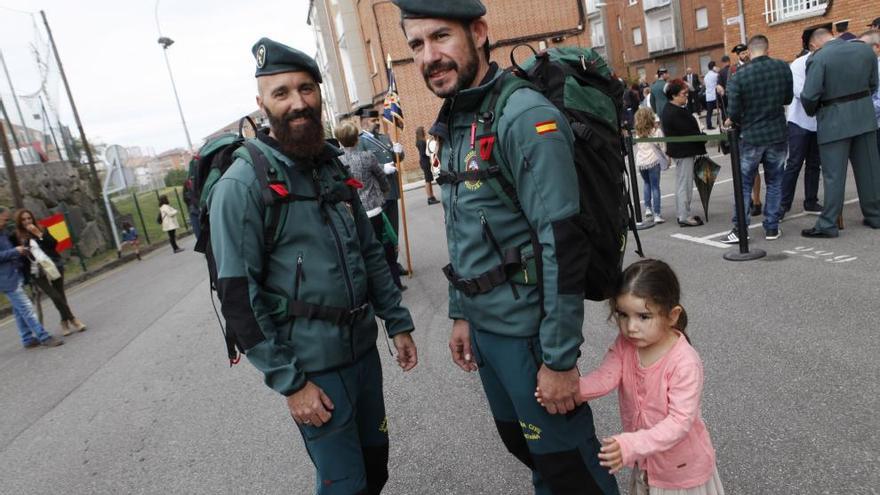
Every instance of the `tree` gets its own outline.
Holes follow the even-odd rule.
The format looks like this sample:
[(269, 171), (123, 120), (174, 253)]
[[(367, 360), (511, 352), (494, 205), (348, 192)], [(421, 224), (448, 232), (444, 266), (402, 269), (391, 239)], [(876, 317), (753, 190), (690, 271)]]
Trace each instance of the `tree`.
[(171, 169), (165, 177), (165, 186), (170, 187), (183, 186), (187, 178), (187, 171), (184, 169)]

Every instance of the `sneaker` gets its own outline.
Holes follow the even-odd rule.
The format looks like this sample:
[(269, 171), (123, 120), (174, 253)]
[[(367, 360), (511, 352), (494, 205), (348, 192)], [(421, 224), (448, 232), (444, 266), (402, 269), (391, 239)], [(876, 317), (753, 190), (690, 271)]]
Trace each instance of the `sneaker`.
[[(738, 234), (735, 228), (730, 231), (726, 237), (722, 238), (720, 242), (727, 244), (739, 244), (739, 239)], [(750, 240), (750, 236), (746, 238)]]
[(644, 216), (645, 218), (654, 216), (653, 215), (653, 213), (651, 209), (649, 208), (645, 210)]
[(64, 344), (64, 341), (50, 336), (47, 340), (40, 342), (40, 345), (46, 347), (55, 347), (60, 346)]
[(768, 240), (776, 240), (780, 238), (781, 236), (781, 228), (777, 228), (775, 229), (766, 229), (765, 232), (765, 239)]
[(823, 205), (816, 203), (817, 204), (809, 205), (804, 207), (804, 212), (810, 214), (818, 215), (822, 212), (823, 208)]
[(654, 218), (654, 222), (658, 224), (661, 224), (665, 222), (665, 218), (664, 220), (660, 215), (655, 215)]
[(432, 205), (440, 203), (440, 201), (434, 197), (429, 197), (427, 200), (427, 204), (430, 205)]
[(180, 248), (176, 249), (172, 252), (176, 254), (177, 253), (183, 252), (184, 250), (183, 248)]
[(36, 348), (40, 346), (39, 342), (35, 340), (32, 340), (22, 345), (26, 349), (32, 349)]

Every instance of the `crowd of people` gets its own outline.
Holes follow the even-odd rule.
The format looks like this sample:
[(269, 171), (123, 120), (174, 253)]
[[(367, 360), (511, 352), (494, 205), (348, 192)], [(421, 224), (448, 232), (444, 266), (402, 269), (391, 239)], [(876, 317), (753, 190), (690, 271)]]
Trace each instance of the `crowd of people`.
[[(734, 47), (735, 64), (725, 55), (718, 64), (711, 60), (702, 79), (688, 67), (683, 78), (671, 80), (665, 68), (658, 69), (657, 79), (650, 87), (644, 80), (628, 89), (624, 97), (625, 117), (638, 138), (698, 136), (708, 130), (739, 128), (743, 199), (746, 206), (746, 226), (752, 216), (763, 216), (764, 239), (775, 240), (783, 235), (779, 223), (792, 208), (800, 172), (804, 169), (804, 212), (818, 216), (815, 226), (800, 233), (807, 238), (833, 238), (839, 235), (848, 162), (852, 164), (864, 226), (880, 229), (880, 90), (877, 83), (880, 64), (880, 17), (859, 37), (846, 32), (835, 38), (826, 28), (815, 29), (805, 44), (804, 50), (790, 64), (770, 57), (769, 39), (760, 34)], [(655, 195), (659, 195), (658, 170), (670, 157), (676, 166), (676, 197), (678, 224), (683, 227), (702, 225), (702, 219), (690, 213), (693, 160), (706, 153), (703, 142), (668, 143), (665, 151), (655, 144), (637, 143), (636, 162), (644, 178), (646, 217), (662, 220)], [(732, 244), (740, 242), (735, 210), (732, 229), (721, 242)], [(661, 125), (656, 129), (648, 124), (652, 111)], [(824, 204), (819, 201), (819, 178), (823, 180)], [(705, 110), (705, 125), (701, 127), (695, 116)], [(764, 200), (759, 167), (763, 166)]]

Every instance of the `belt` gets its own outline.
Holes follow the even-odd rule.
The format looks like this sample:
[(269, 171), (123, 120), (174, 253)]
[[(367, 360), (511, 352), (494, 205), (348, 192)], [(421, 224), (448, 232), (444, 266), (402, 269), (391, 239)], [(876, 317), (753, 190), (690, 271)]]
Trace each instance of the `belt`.
[(365, 303), (352, 309), (318, 305), (298, 300), (290, 300), (288, 304), (287, 319), (300, 318), (315, 319), (329, 322), (341, 326), (348, 326), (362, 318), (367, 314), (370, 307), (369, 303)]
[(509, 249), (504, 254), (504, 262), (476, 277), (472, 278), (462, 278), (456, 274), (451, 264), (446, 265), (442, 270), (451, 285), (468, 297), (490, 292), (499, 286), (507, 284), (510, 280), (510, 272), (519, 271), (523, 269), (523, 264), (520, 253), (518, 249)]
[(863, 91), (839, 97), (823, 100), (820, 102), (822, 106), (828, 106), (846, 102), (858, 100), (862, 98), (871, 96), (870, 90), (865, 90)]

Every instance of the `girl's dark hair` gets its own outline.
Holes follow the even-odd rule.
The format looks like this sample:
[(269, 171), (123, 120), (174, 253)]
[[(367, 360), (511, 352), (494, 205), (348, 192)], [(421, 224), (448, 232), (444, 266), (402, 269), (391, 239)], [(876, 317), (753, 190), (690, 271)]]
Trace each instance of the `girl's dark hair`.
[(127, 230), (133, 227), (131, 223), (127, 221), (123, 221), (121, 226), (123, 230)]
[(679, 79), (675, 79), (668, 82), (665, 89), (665, 93), (666, 97), (670, 100), (676, 95), (688, 87), (683, 80)]
[[(680, 306), (681, 291), (678, 279), (674, 272), (668, 264), (662, 261), (653, 259), (643, 259), (632, 264), (624, 270), (619, 287), (615, 294), (619, 296), (629, 294), (644, 299), (659, 308), (661, 314), (668, 315), (676, 306)], [(683, 306), (675, 326), (690, 343), (686, 330), (688, 318)], [(610, 303), (612, 314), (616, 311), (615, 298), (611, 298)]]
[(169, 204), (169, 200), (167, 196), (168, 195), (163, 195), (159, 196), (159, 205), (167, 205)]

